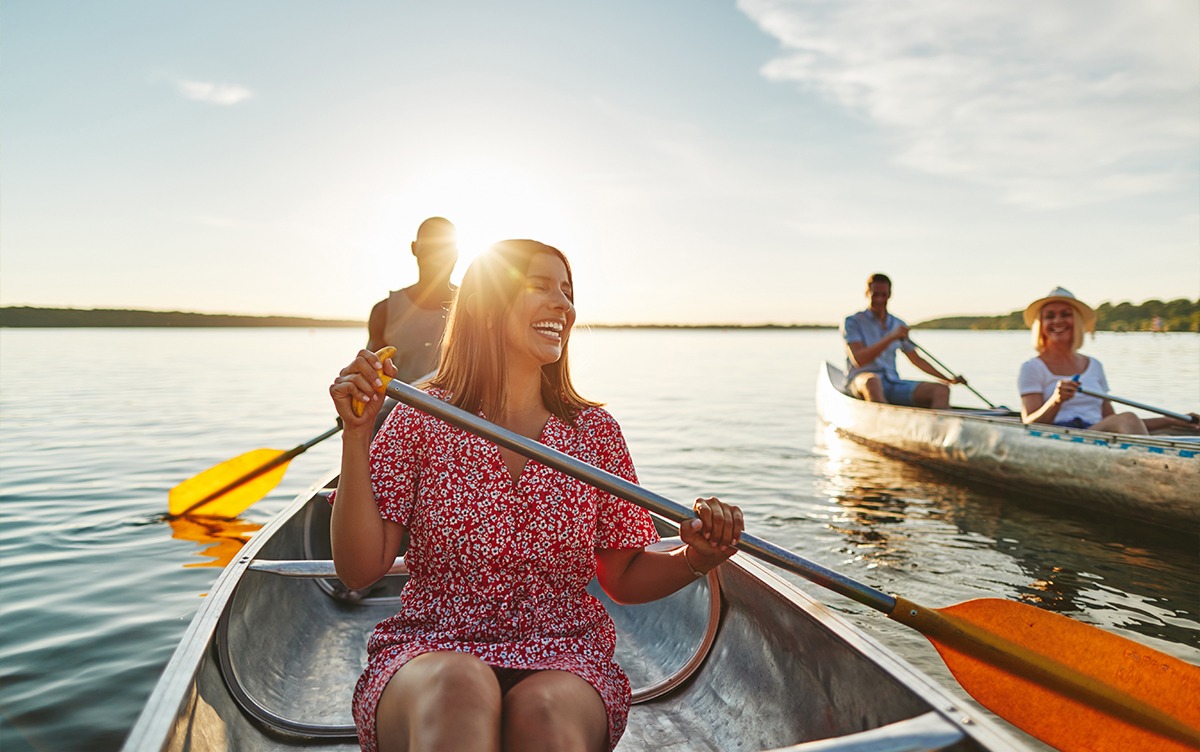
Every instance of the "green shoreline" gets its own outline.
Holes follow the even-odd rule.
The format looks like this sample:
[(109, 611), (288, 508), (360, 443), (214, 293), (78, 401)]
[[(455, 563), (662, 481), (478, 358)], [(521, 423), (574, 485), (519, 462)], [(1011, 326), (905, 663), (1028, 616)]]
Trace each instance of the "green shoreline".
[[(323, 319), (288, 316), (258, 316), (227, 314), (208, 314), (172, 311), (168, 312), (139, 310), (3, 307), (0, 311), (0, 328), (147, 328), (162, 327), (196, 328), (275, 327), (312, 328), (365, 328), (366, 320)], [(834, 324), (719, 324), (618, 324), (592, 323), (585, 326), (594, 329), (743, 329), (751, 330), (800, 329), (837, 329)]]
[[(165, 327), (190, 328), (285, 327), (298, 328), (366, 328), (364, 320), (328, 319), (292, 316), (265, 316), (123, 309), (88, 309), (12, 306), (0, 308), (0, 328), (142, 328)], [(1200, 332), (1200, 300), (1179, 299), (1167, 302), (1152, 300), (1137, 305), (1126, 302), (1118, 304), (1104, 303), (1097, 308), (1097, 329), (1107, 331), (1173, 331)], [(704, 330), (826, 330), (839, 328), (837, 324), (781, 323), (740, 324), (732, 323), (679, 324), (653, 323), (627, 324), (587, 323), (590, 329)], [(912, 326), (919, 329), (998, 330), (1025, 329), (1021, 310), (998, 316), (962, 316), (933, 319)]]

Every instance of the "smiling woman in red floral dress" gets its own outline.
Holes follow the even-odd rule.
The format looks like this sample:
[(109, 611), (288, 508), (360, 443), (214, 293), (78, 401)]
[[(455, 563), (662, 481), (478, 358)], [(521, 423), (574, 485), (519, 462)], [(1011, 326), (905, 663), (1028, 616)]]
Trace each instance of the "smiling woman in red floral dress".
[[(679, 527), (685, 546), (670, 552), (645, 551), (658, 537), (648, 514), (638, 507), (401, 404), (396, 408), (372, 442), (370, 430), (383, 399), (375, 392), (381, 361), (365, 349), (340, 374), (329, 390), (344, 424), (341, 476), (333, 512), (332, 546), (339, 577), (351, 588), (365, 587), (383, 576), (410, 536), (406, 560), (411, 573), (398, 614), (380, 623), (368, 642), (368, 664), (354, 693), (354, 716), (364, 750), (574, 750), (596, 752), (614, 748), (625, 727), (630, 695), (629, 680), (613, 660), (616, 630), (601, 604), (584, 590), (593, 576), (617, 602), (638, 603), (665, 597), (732, 556), (743, 526), (741, 510), (713, 498), (696, 500), (697, 519)], [(499, 242), (473, 262), (464, 279), (450, 321), (438, 375), (425, 387), (430, 394), (609, 472), (637, 481), (619, 425), (607, 411), (576, 393), (569, 376), (567, 349), (575, 315), (572, 276), (566, 257), (557, 249), (527, 239)], [(367, 404), (360, 417), (351, 410), (352, 398)]]

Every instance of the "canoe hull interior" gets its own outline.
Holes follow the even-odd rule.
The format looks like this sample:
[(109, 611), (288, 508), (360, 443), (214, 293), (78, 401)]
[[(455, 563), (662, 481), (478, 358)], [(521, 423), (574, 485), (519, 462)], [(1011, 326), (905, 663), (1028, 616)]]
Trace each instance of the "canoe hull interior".
[[(662, 601), (633, 608), (608, 604), (619, 629), (618, 658), (637, 690), (674, 674), (684, 678), (667, 694), (632, 706), (628, 729), (618, 750), (732, 750), (815, 749), (1024, 749), (1006, 734), (870, 638), (758, 564), (739, 557), (719, 570), (719, 622), (712, 643), (692, 675), (682, 668), (702, 646), (713, 600), (708, 581), (701, 581)], [(404, 576), (389, 578), (369, 593), (347, 594), (336, 580), (293, 578), (251, 569), (252, 561), (328, 558), (328, 507), (324, 498), (302, 496), (255, 538), (221, 576), (194, 621), (127, 742), (125, 750), (355, 750), (349, 707), (353, 686), (364, 665), (366, 638), (377, 622), (394, 613)], [(886, 746), (870, 746), (878, 736), (890, 739)]]
[(1026, 427), (1016, 415), (1003, 416), (996, 411), (955, 409), (940, 411), (870, 403), (850, 397), (841, 390), (842, 372), (828, 363), (821, 365), (817, 380), (817, 415), (845, 437), (883, 453), (971, 481), (982, 482), (1065, 503), (1159, 524), (1200, 530), (1200, 443), (1168, 437), (1136, 437), (1038, 424)]

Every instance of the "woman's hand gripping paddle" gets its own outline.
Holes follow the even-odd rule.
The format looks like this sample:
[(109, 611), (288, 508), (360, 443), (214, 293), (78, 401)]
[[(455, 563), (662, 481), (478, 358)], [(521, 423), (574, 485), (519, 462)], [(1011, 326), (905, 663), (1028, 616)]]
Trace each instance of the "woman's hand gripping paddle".
[[(393, 380), (381, 370), (377, 373), (382, 384), (375, 388), (377, 392), (381, 395), (385, 394), (387, 385)], [(385, 346), (375, 353), (382, 363), (382, 361), (389, 358), (397, 352), (396, 348), (392, 346)], [(365, 408), (365, 404), (357, 398), (352, 398), (352, 409), (355, 415), (361, 417)]]

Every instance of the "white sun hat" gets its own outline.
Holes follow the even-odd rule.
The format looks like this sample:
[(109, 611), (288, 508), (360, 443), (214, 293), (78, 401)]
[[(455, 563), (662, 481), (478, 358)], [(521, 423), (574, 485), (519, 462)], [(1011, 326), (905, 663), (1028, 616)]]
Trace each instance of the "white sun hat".
[(1048, 295), (1029, 304), (1024, 312), (1024, 321), (1027, 326), (1031, 326), (1039, 317), (1041, 308), (1047, 303), (1056, 302), (1066, 303), (1073, 308), (1077, 316), (1081, 320), (1084, 331), (1094, 333), (1097, 316), (1096, 312), (1089, 306), (1080, 301), (1068, 290), (1060, 286), (1053, 289)]

